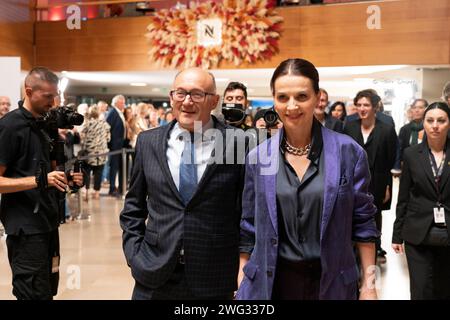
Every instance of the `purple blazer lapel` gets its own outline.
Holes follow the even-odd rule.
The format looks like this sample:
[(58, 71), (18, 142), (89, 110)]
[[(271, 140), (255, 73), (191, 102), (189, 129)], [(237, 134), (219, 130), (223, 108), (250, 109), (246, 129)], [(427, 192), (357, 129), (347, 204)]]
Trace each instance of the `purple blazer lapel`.
[(341, 167), (341, 157), (338, 139), (334, 135), (330, 134), (332, 132), (326, 128), (322, 128), (323, 148), (322, 161), (325, 161), (325, 170), (324, 193), (324, 198), (320, 238), (322, 238), (327, 227), (333, 211), (338, 191)]
[(277, 133), (259, 148), (258, 160), (259, 164), (259, 174), (264, 182), (264, 193), (269, 214), (275, 233), (278, 234), (277, 212), (276, 199), (276, 181), (278, 170), (278, 153), (282, 129), (279, 129)]

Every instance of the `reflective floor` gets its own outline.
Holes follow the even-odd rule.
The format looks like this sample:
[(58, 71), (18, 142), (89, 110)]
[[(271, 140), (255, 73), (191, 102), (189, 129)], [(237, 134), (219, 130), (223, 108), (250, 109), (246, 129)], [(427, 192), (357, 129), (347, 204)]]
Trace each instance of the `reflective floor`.
[[(60, 300), (83, 299), (130, 299), (133, 286), (133, 281), (122, 252), (121, 239), (121, 231), (118, 218), (124, 201), (102, 195), (99, 200), (90, 199), (87, 203), (83, 201), (83, 212), (91, 214), (89, 219), (72, 221), (61, 226), (60, 231), (62, 256), (61, 260), (59, 294), (55, 298)], [(392, 232), (392, 224), (395, 218), (395, 210), (383, 211), (383, 226), (382, 247), (387, 251), (386, 262), (378, 265), (380, 274), (378, 294), (380, 299), (409, 299), (409, 289), (408, 274), (405, 257), (395, 254), (392, 250), (390, 244)], [(0, 300), (13, 299), (11, 284), (11, 274), (7, 258), (5, 236), (0, 241)], [(398, 179), (394, 179), (394, 194), (396, 199), (398, 184)], [(394, 200), (391, 208), (395, 208), (396, 202)]]

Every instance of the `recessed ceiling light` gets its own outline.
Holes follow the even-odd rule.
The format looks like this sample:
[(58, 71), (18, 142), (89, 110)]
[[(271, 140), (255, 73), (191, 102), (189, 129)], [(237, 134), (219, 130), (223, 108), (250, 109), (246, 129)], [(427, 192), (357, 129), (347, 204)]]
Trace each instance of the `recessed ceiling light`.
[(141, 83), (137, 82), (139, 83), (130, 83), (130, 86), (143, 87), (147, 86), (147, 83)]
[(162, 90), (160, 88), (156, 87), (155, 87), (150, 90), (153, 92), (159, 92)]

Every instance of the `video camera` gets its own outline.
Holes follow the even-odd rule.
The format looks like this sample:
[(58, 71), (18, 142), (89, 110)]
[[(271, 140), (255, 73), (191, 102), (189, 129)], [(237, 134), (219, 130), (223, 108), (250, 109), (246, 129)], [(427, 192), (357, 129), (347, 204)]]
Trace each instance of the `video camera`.
[(68, 106), (61, 106), (56, 108), (51, 109), (42, 117), (37, 120), (38, 126), (42, 128), (50, 131), (58, 129), (73, 129), (73, 126), (77, 126), (83, 123), (84, 119), (83, 115), (79, 114), (72, 108)]
[[(70, 181), (70, 176), (66, 167), (65, 141), (60, 138), (58, 131), (58, 129), (70, 129), (83, 123), (84, 119), (83, 115), (76, 112), (72, 107), (66, 106), (61, 106), (52, 109), (41, 117), (36, 120), (37, 127), (48, 141), (50, 145), (51, 150), (54, 154), (56, 162), (56, 169), (60, 171), (66, 172), (66, 176)], [(59, 213), (60, 223), (65, 223), (65, 193), (61, 191), (58, 195), (59, 207)], [(84, 162), (76, 159), (73, 165), (73, 172), (81, 172)], [(75, 185), (70, 187), (70, 192), (74, 193), (78, 191), (79, 187)], [(43, 179), (46, 180), (46, 173)], [(46, 169), (41, 167), (41, 171)]]
[(223, 103), (222, 106), (222, 114), (223, 114), (226, 121), (231, 125), (239, 125), (245, 119), (246, 113), (244, 106), (241, 104), (227, 103)]

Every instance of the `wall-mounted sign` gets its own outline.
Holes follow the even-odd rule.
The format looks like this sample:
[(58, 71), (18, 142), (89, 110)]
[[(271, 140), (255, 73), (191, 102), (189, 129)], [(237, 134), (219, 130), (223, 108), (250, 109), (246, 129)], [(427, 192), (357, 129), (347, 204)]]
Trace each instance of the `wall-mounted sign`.
[(204, 19), (197, 22), (197, 44), (204, 47), (211, 46), (218, 46), (222, 44), (222, 21), (217, 18), (213, 19)]

